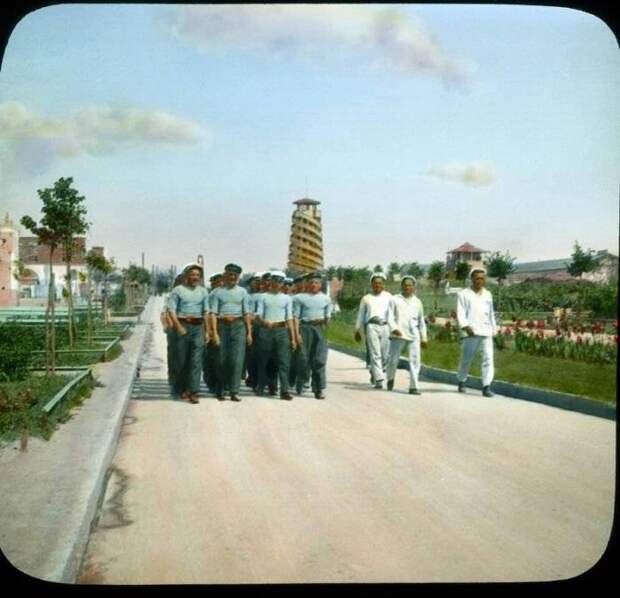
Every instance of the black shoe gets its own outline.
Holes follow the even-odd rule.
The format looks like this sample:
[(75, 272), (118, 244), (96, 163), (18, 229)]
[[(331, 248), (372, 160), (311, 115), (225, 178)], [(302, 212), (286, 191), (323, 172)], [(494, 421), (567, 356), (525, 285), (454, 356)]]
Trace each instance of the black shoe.
[(231, 400), (235, 402), (241, 402), (242, 399), (237, 395), (236, 394), (232, 394), (231, 396)]
[(374, 384), (374, 388), (377, 389), (383, 389), (383, 380), (377, 380)]
[(216, 396), (217, 400), (220, 401), (224, 401), (225, 399), (225, 397), (223, 393), (218, 393)]
[(465, 387), (465, 383), (463, 382), (459, 382), (458, 385), (458, 392), (461, 393), (466, 393)]
[(273, 385), (269, 385), (268, 390), (269, 395), (271, 396), (275, 396), (277, 393), (277, 387)]
[(392, 389), (393, 391), (394, 384), (394, 380), (388, 380), (387, 385), (387, 389), (391, 391)]
[(296, 389), (296, 393), (298, 396), (302, 396), (303, 394), (303, 387), (297, 386)]
[(486, 397), (493, 397), (494, 395), (494, 393), (492, 393), (489, 386), (484, 386), (482, 390), (482, 395)]
[(315, 393), (314, 394), (316, 399), (324, 400), (326, 398), (324, 394), (321, 392), (317, 392)]
[(421, 392), (416, 388), (410, 388), (409, 390), (409, 394), (412, 395), (421, 395)]
[(280, 397), (283, 400), (292, 400), (293, 398), (293, 397), (290, 393), (286, 392), (281, 394)]
[(256, 396), (264, 396), (264, 389), (260, 387), (256, 387), (255, 392)]

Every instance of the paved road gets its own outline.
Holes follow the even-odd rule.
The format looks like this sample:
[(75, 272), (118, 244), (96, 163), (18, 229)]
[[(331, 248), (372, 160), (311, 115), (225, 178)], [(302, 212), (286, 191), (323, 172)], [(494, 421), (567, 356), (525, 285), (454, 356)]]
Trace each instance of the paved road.
[(244, 394), (241, 404), (205, 398), (197, 405), (170, 401), (165, 384), (165, 339), (155, 323), (142, 368), (141, 381), (128, 410), (98, 524), (91, 536), (79, 583), (149, 584), (192, 583), (540, 581), (570, 578), (589, 569), (605, 551), (612, 524), (615, 465), (615, 422), (504, 397), (485, 399), (473, 391), (464, 397), (445, 384), (423, 383), (421, 398), (405, 394), (406, 372), (397, 372), (398, 393), (372, 390), (361, 360), (330, 352), (328, 400), (319, 402), (309, 395), (289, 402)]

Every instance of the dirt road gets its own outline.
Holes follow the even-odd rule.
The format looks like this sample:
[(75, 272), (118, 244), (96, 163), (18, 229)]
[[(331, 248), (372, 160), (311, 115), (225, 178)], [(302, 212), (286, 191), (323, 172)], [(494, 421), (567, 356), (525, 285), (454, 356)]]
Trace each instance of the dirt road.
[(589, 569), (604, 552), (612, 525), (615, 460), (615, 422), (500, 396), (487, 400), (474, 391), (463, 397), (448, 386), (422, 382), (422, 397), (406, 395), (406, 372), (397, 372), (397, 392), (371, 390), (362, 361), (330, 351), (327, 400), (318, 402), (309, 393), (290, 402), (243, 393), (242, 403), (203, 398), (198, 405), (170, 401), (165, 380), (165, 337), (155, 322), (136, 391), (128, 410), (97, 528), (92, 533), (79, 582), (113, 584), (337, 582), (535, 581), (571, 578)]

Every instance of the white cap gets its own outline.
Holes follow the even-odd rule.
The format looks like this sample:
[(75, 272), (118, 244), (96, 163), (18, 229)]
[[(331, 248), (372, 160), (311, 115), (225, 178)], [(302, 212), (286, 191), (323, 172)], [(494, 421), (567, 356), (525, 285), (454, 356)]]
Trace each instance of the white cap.
[(480, 272), (486, 275), (486, 269), (482, 267), (473, 267), (470, 271), (469, 275), (470, 279), (472, 275), (476, 272)]
[(195, 262), (191, 262), (183, 266), (182, 271), (183, 273), (187, 271), (188, 269), (193, 268), (197, 268), (201, 270), (202, 271), (204, 271), (203, 267), (199, 264)]
[(409, 279), (415, 284), (417, 281), (414, 275), (407, 274), (401, 277), (401, 284), (404, 280)]
[(276, 277), (284, 279), (286, 278), (286, 274), (284, 272), (277, 270), (273, 270), (275, 271), (270, 271), (271, 277)]
[(382, 278), (383, 280), (387, 280), (387, 279), (386, 275), (382, 272), (373, 272), (371, 275), (370, 280), (371, 284), (373, 280), (375, 278)]

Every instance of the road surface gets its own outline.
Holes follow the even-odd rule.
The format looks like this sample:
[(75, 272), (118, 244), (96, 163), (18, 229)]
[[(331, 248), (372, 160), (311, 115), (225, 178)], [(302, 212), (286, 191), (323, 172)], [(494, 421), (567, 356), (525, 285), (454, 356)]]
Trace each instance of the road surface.
[(178, 584), (336, 582), (439, 582), (538, 581), (565, 579), (584, 573), (598, 561), (606, 547), (612, 526), (615, 465), (615, 422), (501, 396), (487, 399), (472, 389), (463, 397), (451, 386), (422, 382), (420, 398), (406, 394), (407, 372), (397, 371), (396, 392), (372, 390), (362, 361), (331, 350), (326, 401), (317, 401), (310, 392), (289, 402), (242, 392), (242, 403), (220, 402), (207, 395), (196, 405), (170, 400), (165, 380), (165, 338), (156, 320), (146, 350), (139, 380), (125, 420), (97, 526), (93, 529), (78, 582), (101, 584)]

